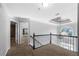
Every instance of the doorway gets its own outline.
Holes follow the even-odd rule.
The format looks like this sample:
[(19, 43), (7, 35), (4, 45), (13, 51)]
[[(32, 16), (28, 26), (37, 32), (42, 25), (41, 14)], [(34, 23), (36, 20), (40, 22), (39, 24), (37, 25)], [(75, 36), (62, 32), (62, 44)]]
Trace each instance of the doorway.
[(11, 22), (10, 27), (10, 37), (11, 47), (15, 47), (16, 45), (16, 23), (15, 22)]

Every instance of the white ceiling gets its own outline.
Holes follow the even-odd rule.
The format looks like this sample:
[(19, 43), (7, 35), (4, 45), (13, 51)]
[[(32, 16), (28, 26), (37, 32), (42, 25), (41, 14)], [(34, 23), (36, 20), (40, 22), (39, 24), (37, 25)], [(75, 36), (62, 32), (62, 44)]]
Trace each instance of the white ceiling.
[[(39, 3), (7, 3), (4, 5), (6, 5), (10, 16), (15, 16), (19, 17), (17, 16), (21, 17), (30, 18), (32, 20), (41, 21), (39, 22), (49, 23), (50, 20), (56, 17), (56, 13), (60, 13), (61, 17), (63, 18), (67, 18), (68, 20), (68, 18), (72, 20), (70, 21), (77, 22), (77, 4), (75, 3), (60, 3), (48, 4), (50, 5), (46, 8), (45, 8)], [(40, 7), (40, 11), (39, 9)]]

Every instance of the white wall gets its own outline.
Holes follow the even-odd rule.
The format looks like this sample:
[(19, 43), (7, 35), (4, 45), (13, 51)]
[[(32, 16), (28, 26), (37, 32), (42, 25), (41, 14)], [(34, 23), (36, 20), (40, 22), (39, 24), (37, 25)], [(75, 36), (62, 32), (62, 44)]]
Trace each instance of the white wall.
[(10, 47), (10, 22), (6, 13), (8, 13), (4, 10), (6, 10), (4, 6), (5, 5), (0, 4), (0, 55), (6, 55), (7, 52)]
[(50, 32), (53, 33), (57, 33), (56, 30), (57, 26), (56, 25), (52, 25), (46, 24), (39, 22), (30, 20), (30, 35), (33, 35), (33, 33), (38, 34), (49, 34)]

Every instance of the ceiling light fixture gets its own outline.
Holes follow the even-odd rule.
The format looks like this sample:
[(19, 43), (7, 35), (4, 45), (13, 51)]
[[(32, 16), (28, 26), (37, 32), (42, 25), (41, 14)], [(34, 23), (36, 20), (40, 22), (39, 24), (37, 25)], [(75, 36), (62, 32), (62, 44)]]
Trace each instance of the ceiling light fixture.
[(48, 7), (48, 2), (45, 0), (42, 2), (42, 6), (45, 8)]
[(52, 22), (59, 24), (63, 24), (72, 22), (70, 19), (64, 18), (61, 17), (60, 13), (56, 13), (56, 17), (55, 18), (50, 20), (51, 23), (54, 23)]
[(45, 9), (46, 8), (48, 7), (48, 3), (44, 3), (46, 2), (42, 3), (42, 5)]

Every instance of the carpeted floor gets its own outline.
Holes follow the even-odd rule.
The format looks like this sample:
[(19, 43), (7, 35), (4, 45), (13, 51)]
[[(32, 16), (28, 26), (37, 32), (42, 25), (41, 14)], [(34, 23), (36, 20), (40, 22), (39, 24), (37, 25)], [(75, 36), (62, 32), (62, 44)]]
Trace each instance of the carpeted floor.
[(49, 44), (41, 47), (34, 50), (33, 50), (31, 46), (27, 45), (25, 44), (26, 43), (19, 45), (15, 47), (13, 47), (8, 51), (7, 56), (76, 56), (77, 54), (77, 53), (67, 50), (55, 45), (51, 45)]

